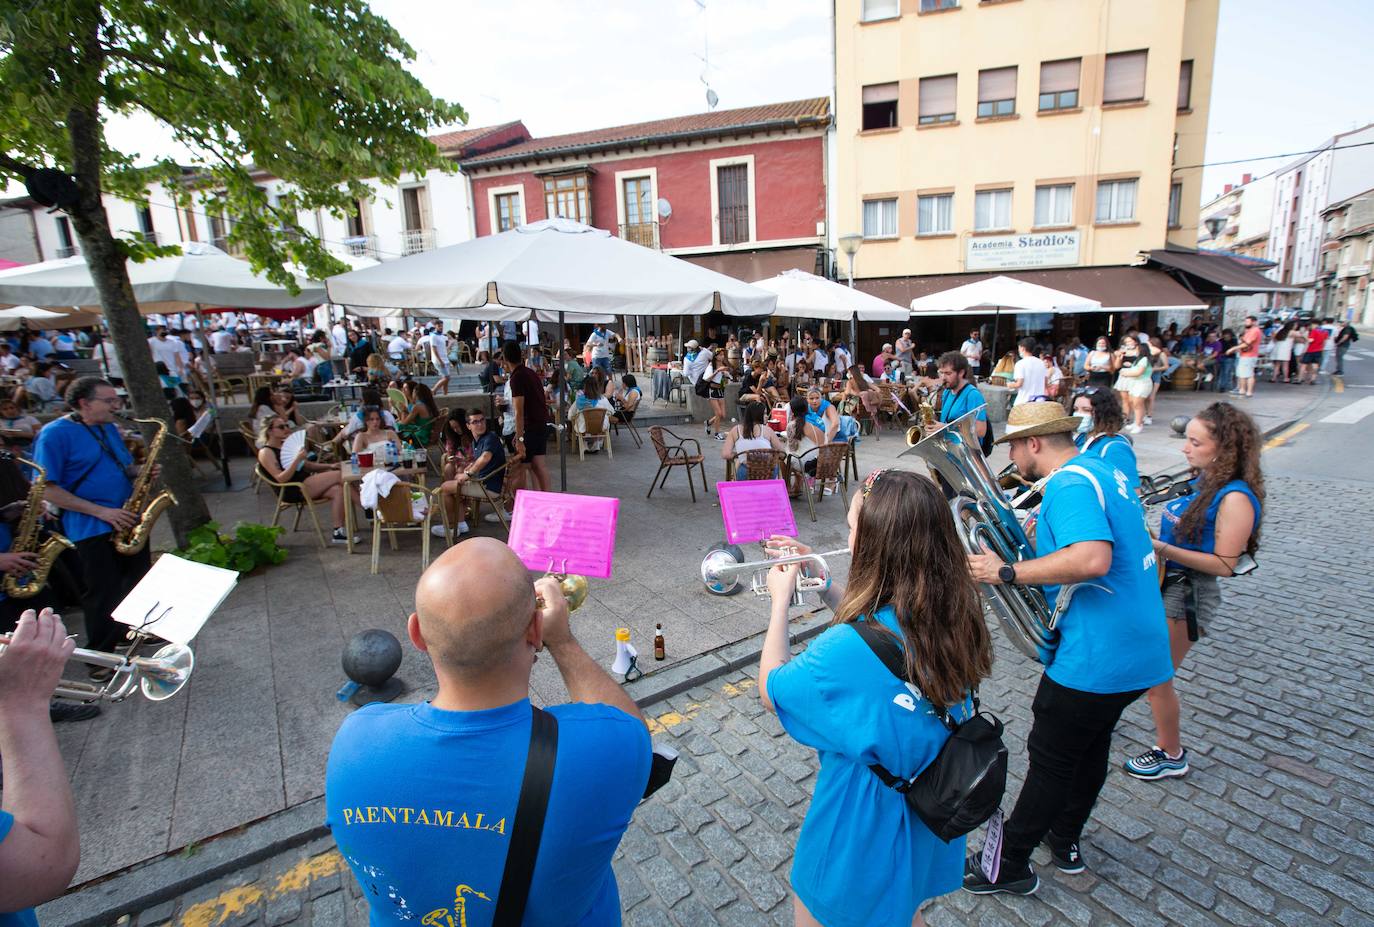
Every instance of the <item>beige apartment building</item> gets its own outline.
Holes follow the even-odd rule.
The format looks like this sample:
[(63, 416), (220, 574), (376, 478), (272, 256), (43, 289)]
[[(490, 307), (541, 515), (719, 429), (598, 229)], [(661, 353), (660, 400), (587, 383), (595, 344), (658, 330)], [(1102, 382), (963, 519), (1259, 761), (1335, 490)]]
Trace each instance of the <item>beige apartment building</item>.
[[(836, 133), (834, 200), (835, 234), (862, 232), (864, 240), (856, 260), (856, 281), (960, 274), (1036, 272), (1034, 278), (1072, 291), (1073, 270), (1139, 264), (1143, 253), (1172, 242), (1192, 248), (1197, 240), (1201, 171), (1175, 169), (1203, 163), (1219, 0), (1153, 0), (1146, 4), (1099, 0), (836, 0)], [(945, 289), (945, 281), (912, 292)]]

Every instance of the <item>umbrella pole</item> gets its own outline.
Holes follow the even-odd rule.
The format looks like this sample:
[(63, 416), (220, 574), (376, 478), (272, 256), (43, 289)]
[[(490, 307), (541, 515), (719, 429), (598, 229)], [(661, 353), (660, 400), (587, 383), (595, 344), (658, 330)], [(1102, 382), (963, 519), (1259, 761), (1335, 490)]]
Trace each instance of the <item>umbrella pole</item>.
[(206, 371), (206, 383), (209, 394), (208, 398), (213, 410), (213, 423), (218, 446), (221, 467), (226, 489), (231, 488), (232, 484), (226, 449), (220, 425), (220, 419), (215, 392), (213, 363), (210, 359), (208, 339), (205, 337), (202, 308), (201, 303), (196, 303), (195, 308), (198, 328), (201, 336), (202, 346), (202, 356)]
[(564, 413), (566, 382), (566, 368), (562, 359), (562, 345), (565, 338), (565, 314), (561, 309), (558, 316), (559, 322), (559, 349), (557, 362), (560, 366), (559, 375), (558, 406), (556, 416), (557, 424), (559, 428), (558, 437), (560, 460), (560, 491), (566, 492), (567, 457), (567, 438), (566, 429), (562, 428), (564, 424)]

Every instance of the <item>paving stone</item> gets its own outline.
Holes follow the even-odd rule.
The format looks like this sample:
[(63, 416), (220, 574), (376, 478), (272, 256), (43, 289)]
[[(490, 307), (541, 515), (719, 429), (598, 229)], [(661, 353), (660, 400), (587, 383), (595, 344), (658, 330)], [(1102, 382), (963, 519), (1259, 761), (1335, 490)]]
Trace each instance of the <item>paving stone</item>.
[(741, 887), (748, 898), (761, 910), (768, 911), (789, 895), (788, 890), (774, 875), (764, 868), (754, 859), (748, 858), (729, 868), (730, 875)]
[(753, 820), (753, 815), (735, 802), (727, 798), (712, 804), (712, 810), (731, 831), (739, 831)]
[(664, 837), (667, 843), (683, 862), (688, 869), (701, 863), (707, 861), (708, 857), (701, 844), (692, 836), (680, 828), (669, 833)]
[(694, 893), (714, 909), (721, 909), (739, 896), (726, 878), (717, 870), (710, 866), (702, 866), (694, 870), (689, 877), (694, 889)]
[(652, 894), (658, 898), (664, 905), (670, 907), (689, 895), (690, 891), (685, 874), (681, 872), (660, 854), (642, 863), (640, 867), (641, 878)]
[(716, 862), (727, 867), (732, 866), (745, 856), (746, 849), (735, 836), (718, 823), (714, 823), (702, 828), (696, 835)]
[(632, 910), (626, 919), (626, 923), (632, 927), (674, 927), (672, 920), (664, 910), (652, 904), (644, 903)]
[(716, 927), (719, 923), (711, 909), (701, 901), (693, 897), (687, 897), (673, 909), (673, 915), (679, 927)]
[(672, 804), (672, 809), (680, 819), (689, 832), (694, 834), (703, 826), (714, 821), (713, 815), (692, 798), (682, 798)]
[(294, 921), (302, 914), (302, 899), (298, 893), (290, 893), (272, 899), (267, 903), (263, 917), (265, 927), (281, 927)]
[(1331, 899), (1320, 891), (1308, 884), (1267, 866), (1261, 866), (1256, 869), (1253, 875), (1258, 884), (1266, 886), (1285, 898), (1296, 901), (1310, 909), (1318, 915), (1324, 914), (1330, 909)]

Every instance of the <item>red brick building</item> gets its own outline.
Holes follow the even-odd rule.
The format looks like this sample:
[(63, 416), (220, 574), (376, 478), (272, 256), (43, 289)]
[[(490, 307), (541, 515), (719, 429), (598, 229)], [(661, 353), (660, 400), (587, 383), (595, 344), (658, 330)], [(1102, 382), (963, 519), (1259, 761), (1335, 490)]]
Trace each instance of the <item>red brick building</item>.
[(763, 279), (791, 267), (816, 272), (826, 236), (825, 132), (831, 120), (827, 100), (820, 98), (692, 115), (523, 141), (499, 150), (460, 158), (460, 165), (470, 182), (475, 235), (483, 236), (560, 214), (748, 281)]

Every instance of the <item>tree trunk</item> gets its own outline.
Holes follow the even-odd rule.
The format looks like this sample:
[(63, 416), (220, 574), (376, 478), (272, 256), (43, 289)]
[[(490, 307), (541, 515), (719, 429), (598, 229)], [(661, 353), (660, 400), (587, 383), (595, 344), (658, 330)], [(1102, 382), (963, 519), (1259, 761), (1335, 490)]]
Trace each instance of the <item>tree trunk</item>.
[[(169, 404), (165, 397), (147, 341), (146, 327), (133, 295), (125, 258), (112, 235), (101, 197), (103, 130), (98, 118), (98, 106), (94, 101), (85, 107), (73, 107), (68, 114), (68, 130), (72, 144), (72, 167), (79, 193), (78, 206), (69, 213), (100, 297), (105, 319), (114, 342), (135, 417), (161, 419), (175, 435)], [(178, 503), (168, 511), (177, 544), (184, 547), (188, 531), (210, 520), (210, 513), (196, 486), (188, 457), (173, 439), (164, 444), (160, 457), (163, 484), (174, 494)], [(98, 81), (100, 68), (96, 38), (97, 20), (83, 42), (83, 57)]]

